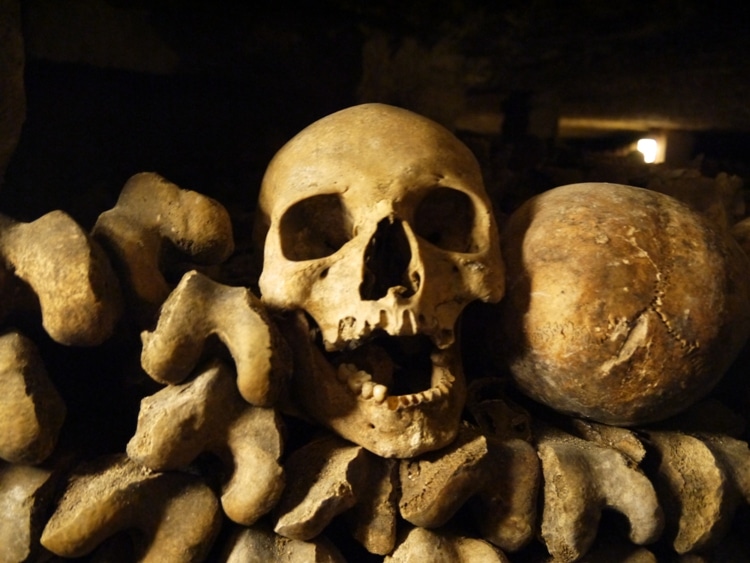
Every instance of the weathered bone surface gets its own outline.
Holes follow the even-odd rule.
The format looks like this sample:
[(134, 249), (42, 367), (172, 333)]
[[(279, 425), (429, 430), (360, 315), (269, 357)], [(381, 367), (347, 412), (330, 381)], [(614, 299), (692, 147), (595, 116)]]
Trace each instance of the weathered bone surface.
[[(384, 457), (409, 457), (445, 446), (456, 436), (463, 402), (463, 374), (452, 371), (458, 365), (454, 331), (457, 319), (466, 305), (474, 300), (498, 301), (505, 289), (496, 225), (475, 157), (454, 135), (434, 122), (400, 108), (379, 104), (363, 104), (334, 113), (310, 125), (285, 145), (272, 160), (262, 181), (256, 239), (264, 246), (264, 261), (259, 283), (263, 301), (274, 309), (305, 311), (314, 322), (309, 331), (317, 332), (328, 357), (319, 352), (310, 364), (315, 367), (293, 378), (292, 391), (310, 416), (346, 438)], [(399, 371), (383, 346), (399, 346), (398, 352), (407, 357), (422, 337), (432, 347), (421, 351), (421, 375), (412, 364)], [(358, 354), (342, 353), (357, 348)]]
[(575, 434), (584, 439), (599, 445), (617, 450), (631, 458), (636, 464), (640, 464), (644, 459), (647, 453), (642, 441), (629, 429), (606, 425), (579, 419), (571, 419), (571, 426), (575, 430)]
[(66, 406), (48, 376), (37, 349), (31, 340), (16, 332), (11, 331), (0, 335), (0, 458), (14, 463), (39, 464), (51, 454), (56, 444), (66, 413)]
[(64, 345), (91, 346), (100, 344), (111, 336), (122, 311), (122, 300), (118, 281), (104, 252), (71, 217), (61, 211), (53, 211), (30, 223), (19, 222), (0, 214), (0, 321), (4, 320), (10, 310), (27, 308), (41, 311), (42, 326), (52, 339)]
[(430, 530), (416, 527), (406, 531), (394, 552), (384, 558), (384, 563), (414, 563), (424, 561), (439, 563), (471, 563), (479, 561), (486, 563), (507, 563), (508, 559), (500, 550), (489, 543), (480, 539), (467, 537), (454, 533)]
[(223, 483), (221, 501), (225, 514), (236, 523), (251, 525), (277, 503), (285, 484), (284, 473), (279, 461), (283, 448), (280, 418), (274, 410), (253, 406), (244, 401), (237, 391), (232, 370), (220, 362), (213, 362), (188, 382), (167, 387), (142, 401), (137, 430), (126, 447), (129, 458), (155, 471), (165, 471), (185, 468), (204, 452), (214, 453), (223, 461), (228, 476)]
[(71, 480), (55, 511), (47, 523), (41, 537), (41, 544), (54, 554), (68, 558), (80, 557), (92, 553), (99, 545), (120, 532), (137, 531), (132, 536), (134, 560), (150, 563), (161, 563), (167, 561), (178, 563), (196, 563), (204, 561), (221, 527), (221, 511), (219, 503), (211, 489), (195, 476), (177, 472), (155, 473), (145, 469), (122, 454), (94, 461), (78, 470)]
[(489, 477), (469, 504), (482, 537), (506, 552), (516, 552), (530, 543), (535, 537), (537, 530), (539, 494), (542, 482), (540, 461), (534, 448), (527, 442), (517, 439), (500, 440), (487, 436)]
[(182, 189), (154, 173), (142, 172), (131, 177), (123, 187), (115, 207), (101, 214), (91, 233), (102, 245), (109, 255), (121, 281), (129, 312), (141, 327), (150, 326), (159, 307), (170, 293), (171, 287), (164, 274), (169, 267), (168, 261), (176, 262), (175, 249), (181, 253), (186, 261), (206, 265), (219, 264), (235, 250), (231, 221), (226, 209), (213, 199), (193, 191)]
[(579, 415), (610, 424), (625, 425), (642, 424), (672, 416), (709, 392), (746, 342), (750, 328), (750, 299), (748, 295), (750, 263), (734, 241), (674, 198), (653, 191), (613, 184), (594, 183), (563, 186), (534, 197), (513, 214), (502, 236), (508, 271), (508, 293), (501, 305), (501, 324), (510, 349), (509, 364), (518, 385), (530, 396), (562, 412)]
[(417, 526), (431, 528), (443, 526), (469, 498), (478, 492), (486, 483), (490, 475), (488, 446), (485, 438), (475, 429), (465, 424), (461, 427), (458, 437), (450, 445), (436, 452), (429, 452), (414, 458), (401, 461), (400, 476), (402, 494), (399, 503), (400, 514), (407, 521)]
[(541, 535), (550, 554), (558, 560), (570, 562), (580, 559), (593, 545), (598, 529), (602, 510), (606, 508), (621, 512), (630, 523), (629, 540), (636, 545), (644, 545), (658, 540), (664, 525), (664, 515), (653, 486), (644, 473), (631, 458), (615, 449), (599, 445), (548, 427), (541, 426), (536, 430), (538, 453), (541, 460), (544, 481)]
[(346, 561), (334, 544), (321, 535), (309, 541), (304, 541), (287, 538), (274, 533), (269, 526), (259, 523), (250, 527), (238, 527), (231, 533), (216, 563), (266, 563), (271, 561), (281, 563), (346, 563)]
[(156, 328), (153, 332), (143, 331), (142, 337), (143, 344), (141, 362), (144, 369), (153, 379), (162, 383), (179, 383), (189, 376), (203, 355), (207, 339), (215, 335), (228, 349), (235, 363), (237, 375), (237, 386), (243, 398), (249, 403), (260, 406), (269, 406), (274, 403), (287, 378), (290, 367), (285, 344), (260, 302), (247, 288), (222, 285), (196, 271), (187, 272), (162, 306)]
[(48, 511), (53, 499), (53, 493), (57, 478), (53, 471), (49, 469), (17, 464), (7, 464), (0, 461), (0, 561), (9, 562), (42, 561), (39, 541)]
[(660, 464), (654, 482), (667, 516), (667, 531), (675, 551), (682, 554), (714, 547), (724, 539), (736, 509), (742, 502), (750, 502), (750, 452), (747, 443), (724, 436), (704, 435), (692, 436), (677, 432), (649, 432), (649, 438), (660, 454)]
[(541, 486), (541, 469), (537, 452), (531, 444), (532, 436), (532, 419), (527, 411), (506, 398), (503, 389), (503, 383), (497, 378), (480, 378), (469, 384), (466, 408), (485, 438), (489, 455), (486, 463), (489, 475), (477, 494), (468, 502), (482, 537), (507, 552), (516, 552), (531, 542), (536, 534), (539, 490)]
[(398, 515), (398, 496), (400, 492), (399, 469), (400, 461), (391, 459), (384, 459), (379, 462), (370, 465), (362, 489), (363, 493), (358, 496), (356, 505), (344, 514), (348, 522), (352, 537), (356, 540), (370, 553), (381, 555), (387, 555), (393, 551), (397, 537)]
[(278, 505), (275, 532), (288, 538), (306, 541), (318, 536), (333, 518), (355, 505), (358, 493), (362, 492), (370, 466), (375, 459), (362, 447), (351, 444), (335, 436), (328, 436), (313, 441), (292, 453), (287, 460), (285, 466), (288, 484)]

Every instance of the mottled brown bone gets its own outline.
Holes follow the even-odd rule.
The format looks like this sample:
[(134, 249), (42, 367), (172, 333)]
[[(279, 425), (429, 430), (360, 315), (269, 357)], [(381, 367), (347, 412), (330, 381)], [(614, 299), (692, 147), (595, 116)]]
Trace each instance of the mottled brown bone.
[(588, 418), (607, 424), (631, 426), (663, 420), (690, 406), (713, 388), (746, 342), (750, 328), (750, 263), (733, 238), (671, 196), (635, 187), (602, 183), (586, 183), (559, 187), (533, 197), (512, 214), (503, 233), (503, 251), (508, 271), (508, 291), (499, 309), (509, 367), (518, 386), (529, 396), (561, 412)]
[(632, 430), (618, 427), (605, 425), (580, 419), (571, 419), (571, 425), (577, 435), (582, 438), (591, 442), (607, 447), (616, 449), (630, 457), (635, 463), (640, 464), (644, 459), (646, 455), (646, 449), (641, 441)]
[(123, 187), (115, 207), (100, 214), (91, 234), (100, 242), (109, 255), (121, 281), (129, 311), (141, 326), (149, 326), (159, 307), (169, 294), (171, 287), (165, 277), (168, 259), (175, 260), (174, 249), (183, 254), (187, 260), (197, 264), (211, 265), (223, 262), (234, 250), (232, 227), (229, 215), (225, 208), (215, 200), (194, 191), (182, 189), (154, 173), (144, 172), (132, 176)]
[(48, 376), (35, 345), (27, 338), (16, 332), (8, 332), (0, 335), (0, 458), (16, 463), (37, 464), (47, 458), (55, 447), (66, 413), (66, 407)]
[(19, 305), (40, 310), (43, 327), (52, 339), (64, 345), (91, 346), (100, 344), (111, 336), (122, 311), (122, 300), (118, 281), (104, 252), (71, 217), (61, 211), (53, 211), (32, 222), (21, 223), (0, 214), (0, 320), (4, 319), (8, 312)]
[(215, 335), (225, 345), (235, 362), (239, 392), (246, 401), (257, 406), (270, 406), (276, 399), (290, 369), (284, 343), (259, 300), (245, 287), (232, 287), (217, 283), (196, 271), (187, 272), (162, 307), (157, 326), (153, 332), (143, 331), (142, 336), (143, 345), (141, 360), (144, 370), (154, 379), (162, 383), (180, 383), (191, 373), (203, 354), (206, 340)]
[(221, 512), (219, 504), (211, 489), (194, 476), (177, 472), (161, 473), (150, 472), (121, 454), (96, 461), (79, 469), (70, 482), (54, 513), (48, 521), (41, 538), (42, 545), (55, 554), (67, 558), (79, 557), (89, 554), (110, 537), (121, 532), (131, 532), (137, 560), (144, 563), (197, 563), (204, 560), (214, 541), (221, 525)]
[(400, 492), (399, 475), (399, 461), (390, 459), (382, 459), (377, 463), (373, 463), (369, 469), (363, 489), (363, 493), (359, 495), (356, 505), (345, 514), (350, 526), (353, 537), (371, 553), (381, 555), (385, 555), (392, 552), (394, 548), (397, 534), (398, 496)]
[(489, 476), (487, 441), (475, 428), (463, 424), (455, 441), (445, 448), (434, 452), (429, 452), (418, 457), (401, 461), (400, 476), (402, 494), (399, 504), (399, 509), (403, 518), (414, 525), (427, 528), (434, 528), (444, 525), (466, 501), (478, 491), (486, 482)]
[(191, 380), (180, 385), (168, 386), (155, 394), (142, 400), (136, 433), (127, 445), (129, 458), (157, 472), (184, 468), (204, 452), (214, 453), (225, 463), (228, 476), (222, 487), (221, 503), (226, 515), (235, 522), (250, 525), (274, 506), (279, 498), (285, 483), (283, 470), (279, 463), (283, 447), (279, 416), (273, 410), (250, 405), (242, 399), (235, 387), (233, 371), (221, 362), (213, 362)]
[(276, 533), (289, 538), (307, 541), (321, 533), (334, 517), (351, 508), (357, 501), (357, 493), (362, 492), (369, 466), (376, 460), (363, 448), (334, 436), (329, 436), (314, 441), (293, 452), (285, 463), (288, 485), (283, 494), (277, 512)]
[(610, 508), (622, 513), (630, 523), (629, 540), (639, 546), (658, 540), (663, 528), (664, 517), (652, 484), (630, 458), (619, 451), (548, 428), (539, 428), (538, 433), (538, 453), (541, 459), (544, 481), (541, 535), (549, 551), (557, 560), (571, 562), (583, 556), (594, 543), (603, 509)]

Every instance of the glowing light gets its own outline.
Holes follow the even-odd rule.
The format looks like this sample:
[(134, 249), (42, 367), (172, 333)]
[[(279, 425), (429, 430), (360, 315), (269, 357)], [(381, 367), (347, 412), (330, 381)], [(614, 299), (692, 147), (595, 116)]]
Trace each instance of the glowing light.
[(644, 162), (647, 163), (655, 163), (659, 150), (659, 146), (657, 140), (650, 138), (643, 138), (637, 141), (637, 150), (643, 154)]

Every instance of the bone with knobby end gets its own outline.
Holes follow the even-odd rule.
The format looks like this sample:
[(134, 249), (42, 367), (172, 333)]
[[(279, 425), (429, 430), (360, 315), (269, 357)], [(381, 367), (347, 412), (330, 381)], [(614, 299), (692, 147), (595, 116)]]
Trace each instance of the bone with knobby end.
[(7, 332), (0, 335), (0, 458), (15, 463), (38, 464), (48, 457), (55, 447), (66, 415), (66, 406), (49, 378), (36, 346), (31, 340), (17, 332)]
[(204, 452), (213, 453), (222, 461), (228, 476), (223, 479), (221, 501), (225, 514), (235, 522), (247, 525), (252, 524), (276, 504), (285, 485), (284, 471), (279, 462), (283, 448), (281, 421), (273, 409), (251, 406), (238, 394), (232, 369), (220, 362), (213, 361), (191, 380), (181, 384), (169, 386), (142, 400), (137, 429), (127, 446), (127, 452), (130, 458), (154, 471), (164, 471), (185, 468)]
[(400, 541), (394, 552), (384, 558), (384, 563), (407, 563), (419, 561), (428, 561), (432, 563), (471, 563), (479, 561), (486, 563), (505, 563), (509, 561), (500, 549), (485, 541), (448, 532), (415, 527), (409, 529), (401, 536)]
[(550, 554), (561, 561), (573, 562), (583, 556), (594, 543), (603, 508), (610, 508), (622, 513), (630, 524), (629, 540), (635, 544), (642, 545), (658, 540), (664, 526), (664, 516), (653, 486), (646, 476), (629, 457), (619, 451), (540, 425), (537, 434), (537, 450), (541, 460), (544, 480), (541, 536)]
[(41, 544), (51, 552), (62, 557), (73, 558), (88, 555), (111, 537), (123, 531), (137, 531), (133, 538), (137, 560), (144, 563), (197, 563), (204, 561), (219, 531), (221, 524), (221, 512), (219, 503), (211, 489), (195, 476), (177, 472), (153, 473), (143, 468), (123, 455), (117, 455), (96, 460), (86, 467), (80, 467), (71, 480), (55, 511), (48, 521), (41, 537)]
[(401, 461), (400, 476), (402, 492), (398, 507), (403, 518), (414, 525), (430, 528), (438, 527), (446, 524), (459, 508), (484, 485), (489, 477), (487, 440), (475, 429), (467, 424), (463, 424), (455, 441), (445, 448), (424, 454), (415, 458)]
[(235, 249), (231, 221), (225, 208), (216, 200), (194, 191), (183, 189), (154, 173), (143, 172), (133, 176), (126, 182), (114, 207), (100, 214), (91, 234), (99, 241), (108, 253), (122, 283), (128, 307), (141, 326), (148, 326), (159, 307), (168, 296), (171, 286), (165, 278), (165, 272), (170, 266), (167, 261), (175, 261), (173, 249), (177, 249), (189, 262), (206, 265), (219, 264), (228, 258)]
[(722, 465), (727, 476), (731, 480), (733, 492), (746, 503), (750, 503), (750, 449), (747, 442), (723, 435), (702, 433), (697, 435), (714, 454)]
[(664, 506), (670, 539), (676, 552), (682, 554), (711, 548), (720, 544), (727, 532), (737, 507), (750, 499), (750, 451), (746, 442), (723, 436), (707, 434), (689, 435), (679, 432), (649, 432), (649, 439), (659, 453), (661, 459), (654, 482)]
[(259, 523), (249, 527), (239, 527), (232, 531), (219, 557), (219, 563), (265, 563), (269, 561), (275, 561), (289, 563), (345, 563), (345, 559), (332, 542), (322, 535), (308, 541), (287, 538), (274, 533), (265, 523)]
[(285, 537), (307, 541), (319, 535), (333, 518), (354, 506), (359, 495), (368, 493), (363, 487), (370, 465), (379, 460), (363, 448), (352, 444), (336, 436), (327, 436), (309, 443), (290, 454), (285, 464), (288, 484), (275, 511), (276, 517), (275, 532)]
[[(32, 307), (39, 310), (43, 327), (52, 339), (64, 345), (91, 346), (100, 344), (112, 335), (122, 312), (122, 300), (119, 283), (106, 255), (95, 241), (67, 214), (58, 210), (49, 213), (29, 223), (18, 222), (0, 214), (0, 268), (6, 270), (0, 276), (0, 294), (5, 294), (13, 276), (23, 282), (20, 296), (15, 294), (13, 299), (22, 302), (30, 301)], [(21, 297), (30, 290), (35, 296), (29, 300)], [(2, 305), (0, 311), (8, 310), (8, 306)]]
[(157, 326), (153, 332), (144, 331), (141, 336), (143, 343), (141, 362), (144, 369), (153, 379), (162, 383), (174, 384), (186, 380), (203, 355), (206, 339), (215, 335), (225, 345), (235, 362), (238, 388), (244, 400), (258, 406), (270, 406), (276, 400), (290, 369), (283, 340), (258, 299), (247, 288), (225, 286), (196, 271), (187, 272), (162, 306)]

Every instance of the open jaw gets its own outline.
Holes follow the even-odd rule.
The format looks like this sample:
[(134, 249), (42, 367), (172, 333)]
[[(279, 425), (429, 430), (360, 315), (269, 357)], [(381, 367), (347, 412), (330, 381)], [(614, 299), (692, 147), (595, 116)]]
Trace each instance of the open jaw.
[(383, 335), (368, 339), (353, 350), (324, 354), (335, 369), (337, 380), (348, 388), (349, 392), (360, 400), (384, 404), (390, 410), (399, 410), (430, 402), (446, 400), (453, 388), (456, 378), (451, 371), (451, 351), (437, 350), (426, 336), (397, 337)]
[[(296, 400), (307, 414), (343, 437), (383, 457), (407, 458), (448, 445), (457, 435), (466, 394), (465, 383), (457, 343), (441, 350), (425, 335), (403, 337), (376, 333), (351, 345), (348, 349), (336, 352), (325, 352), (313, 320), (298, 314), (293, 348), (295, 355), (295, 372), (292, 379), (292, 392)], [(307, 351), (300, 355), (302, 347)]]

